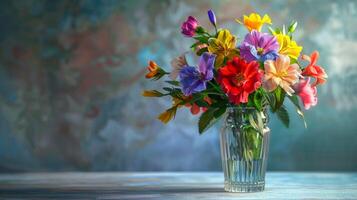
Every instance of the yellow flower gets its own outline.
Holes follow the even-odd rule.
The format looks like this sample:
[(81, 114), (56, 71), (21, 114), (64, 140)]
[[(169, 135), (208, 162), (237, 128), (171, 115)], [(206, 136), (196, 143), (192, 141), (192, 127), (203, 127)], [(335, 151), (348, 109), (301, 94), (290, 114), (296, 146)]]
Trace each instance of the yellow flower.
[(158, 118), (159, 120), (165, 124), (169, 122), (169, 121), (175, 117), (178, 106), (174, 106), (168, 109), (164, 112), (159, 115)]
[(279, 54), (287, 55), (288, 56), (293, 59), (297, 60), (298, 56), (299, 58), (300, 53), (302, 50), (302, 46), (298, 46), (296, 42), (293, 40), (291, 40), (289, 36), (281, 33), (277, 34), (275, 34), (275, 36), (280, 46), (279, 50)]
[(224, 29), (220, 31), (219, 32), (217, 38), (213, 38), (209, 39), (208, 44), (208, 51), (216, 55), (215, 64), (215, 68), (221, 67), (224, 62), (225, 58), (230, 59), (231, 59), (235, 56), (238, 55), (238, 51), (236, 48), (236, 37), (231, 34), (229, 30), (225, 29)]
[(271, 17), (270, 19), (269, 15), (264, 15), (262, 19), (259, 14), (255, 13), (251, 13), (249, 16), (249, 17), (245, 15), (244, 14), (243, 23), (238, 19), (236, 19), (237, 22), (244, 25), (249, 31), (256, 30), (260, 32), (262, 27), (264, 23), (271, 24)]
[(161, 121), (165, 124), (167, 123), (175, 117), (177, 109), (183, 106), (182, 104), (183, 100), (175, 97), (173, 97), (172, 100), (172, 107), (168, 109), (164, 112), (159, 115), (158, 118)]
[(164, 95), (165, 94), (163, 94), (160, 92), (156, 90), (145, 90), (142, 92), (142, 96), (147, 97), (160, 97)]

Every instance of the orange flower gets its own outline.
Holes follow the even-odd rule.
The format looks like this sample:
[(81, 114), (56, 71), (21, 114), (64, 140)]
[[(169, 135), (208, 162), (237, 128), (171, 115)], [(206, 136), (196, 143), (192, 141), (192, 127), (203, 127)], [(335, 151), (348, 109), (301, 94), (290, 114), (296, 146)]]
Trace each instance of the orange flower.
[(328, 77), (323, 68), (317, 65), (316, 65), (319, 55), (318, 51), (314, 51), (310, 56), (304, 55), (303, 54), (302, 59), (310, 62), (308, 66), (303, 70), (302, 75), (305, 76), (309, 76), (315, 78), (315, 82), (312, 85), (312, 87), (325, 83), (327, 78)]
[(149, 66), (148, 64), (147, 68), (149, 72), (148, 72), (145, 77), (149, 79), (154, 77), (154, 76), (158, 74), (159, 70), (159, 68), (157, 64), (153, 61), (149, 61)]
[(167, 74), (169, 74), (169, 73), (165, 71), (161, 68), (153, 61), (149, 61), (149, 66), (148, 64), (147, 68), (149, 72), (148, 72), (145, 77), (148, 79), (158, 80), (162, 77)]

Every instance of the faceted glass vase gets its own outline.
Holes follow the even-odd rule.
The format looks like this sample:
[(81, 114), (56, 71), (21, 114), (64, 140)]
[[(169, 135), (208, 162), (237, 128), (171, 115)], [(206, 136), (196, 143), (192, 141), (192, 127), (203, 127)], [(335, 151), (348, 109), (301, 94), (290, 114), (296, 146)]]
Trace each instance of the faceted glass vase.
[(267, 127), (268, 119), (266, 110), (262, 111), (259, 111), (254, 108), (247, 108), (229, 107), (226, 112), (220, 135), (221, 156), (222, 162), (222, 166), (224, 173), (224, 190), (230, 192), (256, 192), (263, 191), (265, 187), (265, 178), (268, 154), (270, 129)]

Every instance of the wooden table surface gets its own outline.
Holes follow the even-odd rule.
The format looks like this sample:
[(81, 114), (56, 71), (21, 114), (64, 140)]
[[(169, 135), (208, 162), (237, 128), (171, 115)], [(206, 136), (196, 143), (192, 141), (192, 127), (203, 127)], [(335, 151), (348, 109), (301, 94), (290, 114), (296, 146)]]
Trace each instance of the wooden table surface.
[(228, 193), (223, 191), (223, 174), (216, 172), (193, 173), (179, 172), (159, 173), (161, 172), (145, 173), (141, 172), (125, 173), (82, 173), (73, 172), (69, 173), (36, 173), (14, 174), (0, 174), (0, 199), (83, 199), (162, 199), (166, 200), (177, 199), (210, 199), (214, 200), (225, 199), (272, 199), (276, 200), (285, 199), (357, 199), (357, 173), (277, 173), (279, 172), (268, 173), (266, 179), (266, 189), (264, 192), (252, 193)]

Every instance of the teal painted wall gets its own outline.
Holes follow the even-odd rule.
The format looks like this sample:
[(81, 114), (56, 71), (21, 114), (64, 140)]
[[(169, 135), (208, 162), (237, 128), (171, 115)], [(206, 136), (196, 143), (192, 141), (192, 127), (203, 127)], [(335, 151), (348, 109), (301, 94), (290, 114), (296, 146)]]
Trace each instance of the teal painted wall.
[(329, 78), (328, 83), (319, 89), (319, 104), (306, 113), (309, 128), (304, 129), (303, 124), (293, 112), (292, 105), (288, 105), (291, 115), (291, 129), (285, 129), (278, 120), (271, 116), (270, 126), (272, 131), (269, 165), (269, 170), (318, 170), (357, 171), (357, 64), (357, 1), (300, 1), (296, 0), (278, 1), (152, 1), (144, 0), (136, 1), (64, 0), (60, 1), (24, 0), (20, 1), (0, 1), (0, 172), (19, 171), (57, 171), (80, 170), (86, 171), (145, 170), (220, 170), (220, 160), (218, 136), (219, 126), (214, 127), (204, 135), (199, 136), (196, 129), (197, 119), (186, 110), (179, 111), (175, 121), (163, 126), (155, 117), (170, 103), (168, 99), (150, 100), (140, 97), (141, 90), (160, 86), (155, 83), (145, 81), (143, 77), (147, 60), (152, 59), (169, 70), (169, 60), (187, 49), (192, 42), (180, 34), (180, 24), (189, 15), (195, 15), (201, 23), (208, 26), (206, 11), (210, 8), (214, 9), (221, 27), (230, 28), (234, 34), (243, 35), (246, 30), (234, 22), (235, 18), (254, 11), (262, 14), (269, 13), (275, 25), (287, 24), (294, 19), (299, 21), (296, 39), (304, 48), (305, 54), (317, 49), (321, 56), (319, 63), (326, 68)]

